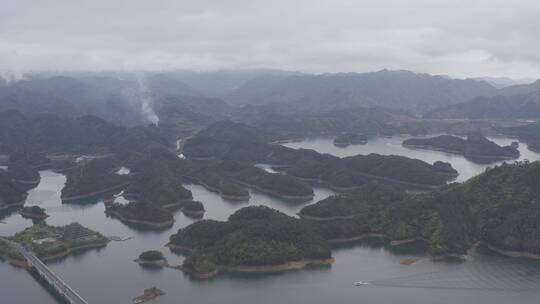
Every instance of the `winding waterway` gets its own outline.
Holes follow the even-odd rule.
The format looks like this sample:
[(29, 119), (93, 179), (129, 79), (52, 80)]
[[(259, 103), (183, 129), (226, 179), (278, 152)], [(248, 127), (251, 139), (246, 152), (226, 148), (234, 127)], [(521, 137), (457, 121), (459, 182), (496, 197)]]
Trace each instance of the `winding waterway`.
[[(442, 161), (451, 163), (454, 168), (458, 171), (459, 175), (456, 180), (458, 182), (466, 180), (473, 176), (483, 172), (488, 167), (500, 164), (503, 162), (497, 162), (489, 164), (479, 164), (471, 161), (460, 155), (437, 151), (409, 148), (402, 145), (403, 141), (412, 137), (403, 135), (404, 136), (382, 137), (370, 138), (367, 144), (363, 145), (350, 145), (346, 147), (338, 147), (333, 145), (333, 138), (326, 137), (318, 138), (311, 138), (296, 142), (290, 142), (283, 145), (296, 149), (300, 148), (311, 149), (321, 153), (326, 153), (341, 157), (353, 156), (360, 154), (367, 154), (374, 153), (384, 155), (400, 155), (425, 161), (432, 164), (436, 161)], [(517, 140), (506, 137), (489, 137), (489, 139), (503, 146), (509, 145), (515, 141), (519, 142), (520, 157), (515, 160), (526, 160), (533, 161), (540, 160), (540, 153), (536, 153), (528, 149), (526, 144)], [(429, 135), (429, 137), (435, 136), (441, 134)]]
[[(330, 266), (273, 274), (225, 274), (208, 281), (193, 280), (179, 271), (171, 269), (156, 270), (141, 267), (133, 261), (142, 251), (156, 249), (163, 251), (171, 264), (182, 264), (183, 256), (173, 253), (163, 246), (171, 234), (195, 221), (179, 212), (175, 213), (176, 224), (172, 228), (160, 231), (138, 230), (105, 215), (103, 202), (84, 205), (61, 204), (60, 192), (65, 182), (65, 176), (49, 171), (41, 171), (41, 184), (29, 193), (27, 205), (39, 205), (47, 209), (49, 225), (61, 225), (78, 222), (107, 236), (134, 237), (128, 241), (111, 243), (103, 249), (87, 251), (50, 264), (51, 269), (56, 272), (91, 303), (128, 303), (145, 288), (156, 286), (165, 291), (165, 295), (150, 302), (155, 304), (190, 303), (285, 303), (402, 303), (406, 304), (495, 303), (537, 303), (540, 296), (540, 261), (504, 257), (488, 252), (475, 254), (472, 260), (465, 263), (433, 262), (424, 256), (416, 247), (391, 249), (375, 241), (337, 249), (332, 252), (337, 262)], [(402, 154), (431, 162), (437, 160), (450, 161), (463, 176), (470, 176), (482, 170), (482, 166), (472, 165), (467, 169), (467, 163), (458, 156), (437, 152), (410, 150), (401, 147), (400, 139), (380, 138), (362, 146), (351, 146), (344, 149), (333, 147), (331, 139), (314, 139), (287, 145), (310, 148), (342, 156), (363, 153)], [(206, 210), (205, 218), (224, 220), (237, 209), (250, 205), (264, 204), (294, 216), (307, 203), (290, 203), (251, 190), (251, 200), (247, 202), (230, 202), (198, 185), (186, 185), (193, 193), (195, 199), (203, 202)], [(31, 303), (48, 304), (57, 302), (26, 271), (0, 262), (0, 303)], [(0, 235), (11, 235), (31, 225), (32, 221), (24, 219), (16, 212), (0, 217)], [(329, 190), (316, 188), (315, 201), (333, 194)], [(421, 258), (416, 264), (406, 266), (399, 263), (402, 258)], [(352, 283), (359, 280), (368, 281), (373, 284), (355, 288)], [(526, 154), (529, 159), (539, 155)]]

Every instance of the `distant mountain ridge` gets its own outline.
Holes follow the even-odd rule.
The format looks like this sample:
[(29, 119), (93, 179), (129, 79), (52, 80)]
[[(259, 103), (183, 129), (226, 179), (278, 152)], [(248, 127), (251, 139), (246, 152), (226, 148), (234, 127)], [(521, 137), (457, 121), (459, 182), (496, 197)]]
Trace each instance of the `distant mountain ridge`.
[(251, 80), (224, 99), (234, 105), (263, 105), (267, 104), (286, 105), (293, 110), (302, 111), (315, 111), (322, 112), (342, 108), (351, 108), (361, 106), (370, 106), (383, 108), (407, 110), (416, 113), (424, 113), (429, 110), (437, 107), (466, 101), (479, 96), (495, 96), (499, 90), (485, 82), (471, 79), (450, 79), (440, 76), (434, 76), (427, 74), (418, 74), (408, 71), (397, 71), (381, 70), (383, 71), (359, 74), (353, 73), (310, 75), (278, 76), (264, 76)]
[(529, 93), (514, 95), (499, 95), (492, 97), (478, 97), (470, 101), (452, 105), (433, 110), (427, 113), (425, 117), (430, 118), (459, 119), (457, 118), (478, 119), (529, 119), (540, 118), (540, 90)]
[(385, 70), (367, 73), (309, 74), (277, 70), (253, 69), (204, 72), (175, 70), (156, 72), (91, 72), (37, 73), (19, 81), (3, 82), (0, 86), (0, 111), (15, 110), (28, 114), (52, 113), (64, 118), (74, 118), (87, 115), (96, 116), (118, 125), (131, 126), (158, 123), (169, 139), (185, 138), (216, 121), (228, 119), (246, 123), (279, 134), (283, 138), (301, 137), (311, 134), (339, 134), (345, 132), (359, 132), (373, 135), (409, 131), (395, 129), (405, 122), (414, 120), (421, 116), (429, 118), (509, 118), (533, 118), (540, 117), (539, 103), (540, 81), (526, 85), (516, 85), (498, 89), (483, 81), (471, 79), (453, 79), (449, 77), (402, 71)]
[(497, 88), (500, 89), (511, 86), (518, 85), (526, 85), (531, 83), (534, 82), (534, 79), (527, 78), (519, 79), (514, 79), (507, 77), (477, 77), (479, 78), (474, 78), (476, 79), (488, 82), (488, 83)]

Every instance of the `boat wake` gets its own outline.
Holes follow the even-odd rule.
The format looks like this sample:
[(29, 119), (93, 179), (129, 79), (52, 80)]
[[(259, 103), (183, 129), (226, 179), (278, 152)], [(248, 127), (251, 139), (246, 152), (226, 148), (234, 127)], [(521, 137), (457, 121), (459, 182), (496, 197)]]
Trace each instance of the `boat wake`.
[[(461, 290), (509, 291), (518, 292), (523, 291), (540, 293), (540, 264), (525, 261), (519, 262), (514, 261), (510, 262), (500, 261), (495, 262), (467, 263), (446, 269), (442, 270), (400, 276), (365, 282), (361, 281), (354, 283), (355, 287), (364, 285), (401, 288), (440, 289)], [(364, 283), (358, 285), (355, 283)]]

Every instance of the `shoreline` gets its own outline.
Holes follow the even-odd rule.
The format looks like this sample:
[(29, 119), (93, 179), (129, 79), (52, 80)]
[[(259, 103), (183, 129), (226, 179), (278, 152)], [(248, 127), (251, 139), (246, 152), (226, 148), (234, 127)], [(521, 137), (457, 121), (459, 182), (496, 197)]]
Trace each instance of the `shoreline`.
[[(380, 176), (377, 176), (361, 172), (357, 173), (367, 178), (373, 179), (377, 180), (391, 183), (397, 186), (402, 186), (409, 190), (416, 190), (427, 191), (436, 189), (439, 187), (446, 185), (446, 183), (456, 177), (455, 175), (451, 175), (446, 173), (439, 172), (439, 174), (446, 176), (448, 180), (443, 184), (438, 185), (422, 184), (415, 183), (402, 181), (384, 177)], [(336, 186), (327, 181), (322, 180), (317, 178), (310, 178), (302, 177), (291, 175), (304, 181), (313, 183), (327, 187), (336, 192), (346, 193), (354, 191), (360, 189), (362, 185), (348, 187), (344, 187)]]
[(115, 190), (125, 187), (130, 184), (128, 183), (118, 185), (114, 186), (100, 190), (84, 194), (76, 195), (65, 197), (61, 197), (62, 202), (67, 202), (81, 199), (90, 198)]
[(172, 220), (161, 222), (153, 222), (145, 220), (140, 220), (127, 218), (115, 211), (113, 211), (105, 210), (105, 213), (109, 215), (113, 216), (117, 218), (121, 221), (125, 223), (132, 224), (139, 224), (152, 227), (155, 228), (166, 228), (172, 226), (175, 222), (174, 217)]
[[(389, 241), (388, 246), (393, 247), (397, 247), (408, 244), (416, 242), (424, 242), (428, 241), (420, 237), (415, 238), (401, 239), (402, 240), (391, 239), (388, 235), (380, 233), (366, 233), (355, 237), (334, 239), (327, 240), (330, 245), (334, 245), (336, 246), (348, 244), (364, 240), (371, 239), (380, 239)], [(456, 260), (461, 260), (465, 261), (470, 259), (470, 252), (476, 250), (476, 245), (471, 247), (468, 252), (464, 254), (460, 253), (452, 253), (436, 254), (432, 254), (427, 251), (424, 253), (433, 261)]]
[(26, 193), (21, 201), (7, 204), (0, 205), (0, 211), (3, 211), (11, 208), (24, 206), (27, 197), (27, 193)]
[(188, 216), (195, 217), (203, 217), (206, 211), (205, 209), (201, 210), (189, 210), (182, 208), (181, 210), (183, 214)]
[(170, 242), (169, 242), (163, 246), (166, 247), (174, 251), (181, 251), (192, 252), (194, 249), (190, 247), (179, 245), (173, 244)]
[(224, 194), (219, 188), (212, 186), (209, 185), (203, 182), (198, 178), (186, 175), (183, 175), (184, 177), (193, 181), (193, 182), (202, 186), (206, 189), (219, 195), (224, 199), (234, 201), (249, 201), (251, 197), (249, 193), (245, 196), (239, 196)]
[(110, 241), (111, 240), (107, 239), (102, 242), (88, 244), (72, 247), (64, 251), (54, 254), (48, 255), (41, 257), (39, 257), (40, 260), (44, 262), (48, 261), (52, 261), (64, 258), (68, 256), (70, 254), (76, 251), (90, 249), (96, 249), (101, 248), (107, 246)]
[(24, 268), (28, 268), (29, 266), (26, 261), (25, 259), (24, 261), (22, 260), (14, 259), (2, 253), (0, 253), (0, 260), (3, 261), (4, 261), (12, 265), (13, 266)]
[(21, 184), (29, 186), (36, 187), (41, 181), (41, 177), (37, 179), (29, 181), (25, 180), (12, 179), (13, 182), (19, 184)]
[(508, 250), (502, 249), (485, 242), (480, 242), (481, 245), (484, 245), (489, 249), (497, 253), (508, 257), (517, 258), (525, 258), (537, 260), (540, 260), (540, 254), (530, 252), (522, 251), (518, 251)]
[(345, 238), (343, 238), (327, 239), (327, 242), (331, 245), (338, 245), (350, 243), (363, 240), (376, 238), (377, 239), (384, 239), (388, 240), (390, 239), (387, 235), (380, 233), (365, 233), (356, 236)]
[(485, 155), (471, 155), (465, 154), (460, 151), (444, 149), (445, 148), (437, 148), (433, 146), (425, 145), (417, 145), (401, 144), (407, 148), (425, 150), (441, 152), (457, 155), (459, 155), (474, 162), (472, 159), (491, 161), (495, 162), (509, 160), (514, 160), (520, 157), (519, 153), (517, 156), (507, 156)]
[[(465, 261), (471, 259), (471, 253), (476, 250), (479, 246), (483, 245), (493, 252), (512, 258), (525, 258), (537, 260), (540, 260), (540, 253), (535, 253), (523, 251), (507, 250), (499, 248), (484, 241), (479, 241), (468, 249), (466, 253), (455, 253), (431, 254), (427, 251), (427, 255), (434, 261), (439, 261), (451, 259), (456, 259)], [(399, 246), (416, 242), (427, 242), (427, 240), (419, 237), (399, 240), (393, 240), (388, 235), (380, 233), (366, 233), (357, 236), (346, 238), (328, 239), (327, 242), (331, 245), (339, 245), (351, 243), (372, 238), (379, 239), (389, 240), (389, 246)]]
[(250, 266), (241, 265), (237, 266), (218, 266), (219, 271), (230, 272), (255, 273), (273, 272), (277, 272), (302, 269), (310, 265), (330, 265), (334, 263), (336, 259), (332, 258), (322, 259), (304, 259), (297, 261), (290, 261), (282, 264), (272, 265)]
[(260, 192), (286, 200), (296, 201), (300, 201), (303, 202), (313, 200), (314, 196), (314, 192), (310, 195), (290, 195), (280, 194), (274, 191), (261, 188), (258, 186), (250, 184), (237, 180), (235, 180), (236, 182), (241, 184), (247, 187), (252, 188)]
[(182, 208), (182, 207), (185, 203), (193, 201), (193, 197), (185, 199), (182, 199), (174, 203), (162, 205), (160, 205), (162, 208), (172, 210)]
[(355, 214), (343, 216), (339, 216), (324, 217), (314, 216), (306, 214), (304, 214), (300, 212), (298, 212), (297, 215), (301, 218), (306, 220), (319, 221), (323, 221), (342, 220), (351, 219), (355, 217), (357, 215)]
[[(261, 188), (258, 186), (246, 183), (239, 180), (235, 179), (235, 182), (244, 186), (250, 188), (254, 189), (265, 194), (271, 195), (285, 200), (297, 201), (301, 201), (303, 202), (311, 200), (314, 198), (314, 194), (309, 195), (299, 196), (280, 194), (274, 191)], [(199, 179), (195, 177), (189, 176), (184, 176), (187, 178), (192, 180), (201, 185), (210, 191), (218, 194), (224, 199), (236, 201), (249, 201), (252, 195), (242, 196), (238, 196), (223, 194), (222, 190), (216, 187), (207, 184), (203, 182)]]
[(21, 211), (19, 211), (19, 214), (24, 217), (27, 218), (38, 220), (42, 220), (45, 219), (49, 217), (50, 216), (46, 214), (42, 215), (38, 215)]
[(139, 265), (146, 266), (168, 267), (170, 266), (167, 260), (165, 259), (158, 260), (154, 261), (137, 258), (133, 261), (139, 264)]
[(302, 259), (298, 261), (291, 261), (280, 264), (274, 265), (246, 266), (248, 265), (226, 266), (222, 265), (218, 266), (216, 270), (204, 273), (199, 273), (195, 271), (181, 267), (181, 270), (193, 276), (198, 279), (207, 279), (212, 278), (223, 272), (242, 273), (265, 273), (282, 272), (294, 270), (300, 270), (306, 268), (307, 266), (324, 265), (332, 265), (336, 260), (332, 257), (325, 259)]

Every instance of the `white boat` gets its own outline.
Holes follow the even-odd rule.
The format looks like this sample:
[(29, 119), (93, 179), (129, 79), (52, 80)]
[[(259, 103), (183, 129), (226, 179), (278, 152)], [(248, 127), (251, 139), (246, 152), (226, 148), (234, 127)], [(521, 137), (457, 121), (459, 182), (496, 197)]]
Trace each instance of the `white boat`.
[(357, 281), (359, 282), (354, 282), (353, 285), (356, 286), (360, 286), (367, 285), (370, 283), (362, 281)]

